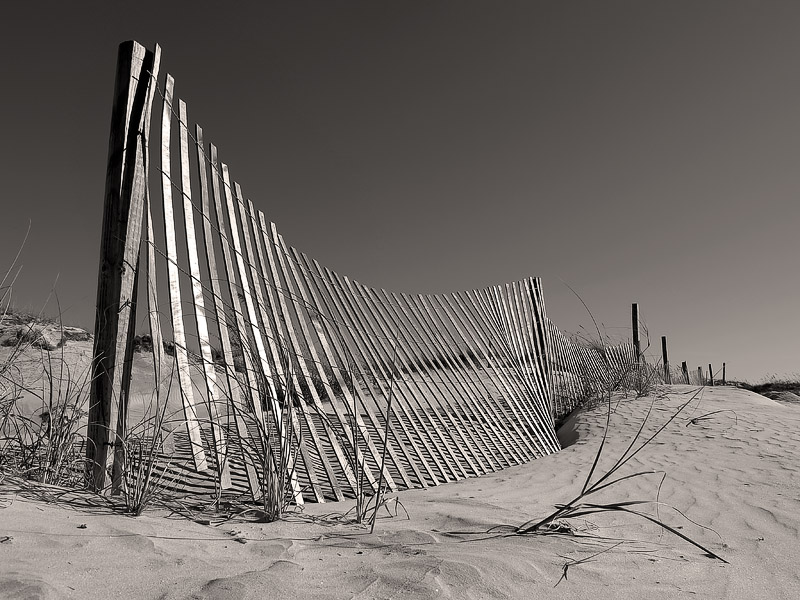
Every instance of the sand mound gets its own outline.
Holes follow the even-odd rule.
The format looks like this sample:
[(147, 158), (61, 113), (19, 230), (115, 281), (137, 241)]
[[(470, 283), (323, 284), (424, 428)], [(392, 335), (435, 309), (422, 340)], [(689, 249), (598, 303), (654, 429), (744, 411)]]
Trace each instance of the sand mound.
[[(14, 502), (0, 511), (0, 550), (0, 597), (74, 598), (107, 597), (184, 599), (211, 598), (592, 598), (800, 598), (800, 579), (796, 568), (800, 545), (800, 407), (784, 405), (740, 389), (707, 387), (620, 475), (648, 469), (657, 473), (618, 484), (597, 495), (596, 501), (659, 500), (658, 516), (731, 562), (727, 565), (704, 556), (697, 548), (632, 515), (608, 513), (573, 522), (583, 537), (564, 535), (509, 537), (489, 532), (494, 527), (543, 516), (579, 492), (603, 432), (607, 414), (602, 406), (572, 417), (572, 445), (552, 456), (482, 477), (426, 490), (410, 490), (397, 495), (412, 518), (382, 516), (373, 535), (360, 528), (335, 523), (330, 514), (345, 512), (353, 503), (307, 505), (305, 514), (276, 524), (228, 523), (215, 527), (153, 514), (133, 519), (86, 506), (86, 502), (46, 503), (8, 484), (0, 488)], [(670, 398), (622, 400), (615, 404), (607, 447), (598, 469), (607, 469), (624, 451), (648, 410), (652, 410), (645, 436), (670, 417), (691, 395), (689, 386), (673, 386)], [(593, 558), (568, 569), (568, 578), (557, 585), (565, 562)], [(642, 509), (655, 515), (656, 505)]]

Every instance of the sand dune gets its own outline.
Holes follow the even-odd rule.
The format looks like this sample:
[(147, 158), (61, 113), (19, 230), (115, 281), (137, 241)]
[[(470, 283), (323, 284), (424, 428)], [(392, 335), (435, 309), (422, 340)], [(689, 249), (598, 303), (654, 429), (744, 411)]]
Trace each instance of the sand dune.
[[(424, 490), (411, 490), (396, 494), (411, 517), (381, 517), (373, 534), (335, 518), (353, 503), (307, 505), (304, 513), (275, 524), (230, 521), (213, 527), (155, 513), (134, 519), (116, 515), (80, 496), (65, 497), (60, 503), (40, 499), (9, 481), (0, 487), (0, 598), (107, 598), (224, 599), (271, 598), (593, 598), (800, 598), (800, 459), (800, 407), (784, 405), (742, 390), (718, 387), (704, 389), (660, 435), (629, 463), (620, 474), (651, 470), (667, 473), (660, 490), (659, 517), (729, 561), (729, 565), (710, 558), (688, 543), (635, 516), (606, 513), (573, 522), (580, 536), (507, 537), (490, 531), (499, 524), (515, 525), (550, 512), (555, 504), (572, 499), (580, 490), (605, 427), (606, 409), (602, 406), (576, 414), (561, 435), (576, 441), (557, 454), (486, 476)], [(691, 397), (689, 386), (672, 386), (669, 398), (620, 400), (612, 414), (609, 440), (599, 467), (602, 472), (624, 451), (652, 404), (652, 413), (644, 434), (653, 431)], [(655, 500), (662, 475), (655, 474), (622, 482), (597, 495), (596, 501)], [(593, 558), (568, 568), (566, 580), (559, 582), (565, 562)], [(655, 505), (642, 509), (655, 515)]]

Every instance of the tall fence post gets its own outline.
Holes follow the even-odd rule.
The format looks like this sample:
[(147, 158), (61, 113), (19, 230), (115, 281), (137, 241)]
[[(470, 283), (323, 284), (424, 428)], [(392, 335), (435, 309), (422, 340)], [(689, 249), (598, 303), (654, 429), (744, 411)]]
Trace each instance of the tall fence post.
[(90, 487), (97, 492), (106, 489), (106, 475), (115, 453), (108, 450), (119, 445), (118, 431), (124, 432), (130, 379), (130, 367), (136, 310), (136, 289), (146, 184), (146, 170), (145, 157), (148, 132), (144, 129), (152, 101), (152, 82), (157, 77), (160, 49), (150, 52), (136, 42), (128, 41), (119, 45), (110, 134), (99, 267), (91, 386), (87, 433), (86, 468)]
[(662, 352), (664, 375), (664, 382), (667, 384), (671, 384), (671, 376), (667, 350), (667, 337), (663, 335), (661, 339), (662, 345)]
[(682, 361), (682, 365), (681, 366), (685, 381), (688, 386), (690, 383), (690, 379), (689, 375), (688, 368), (686, 361)]
[(727, 363), (723, 362), (722, 373), (722, 382), (721, 382), (723, 386), (726, 385), (726, 364)]
[(632, 303), (631, 319), (632, 323), (632, 335), (635, 357), (635, 385), (641, 390), (642, 382), (641, 359), (641, 352), (639, 332), (639, 310), (638, 303)]
[(708, 366), (709, 378), (709, 382), (710, 386), (714, 386), (714, 381), (712, 365), (710, 362)]
[(632, 336), (637, 366), (640, 362), (640, 357), (641, 353), (639, 331), (639, 310), (638, 303), (632, 303)]
[(703, 368), (698, 366), (697, 370), (698, 376), (698, 382), (700, 386), (705, 385), (705, 382), (702, 370), (702, 369)]

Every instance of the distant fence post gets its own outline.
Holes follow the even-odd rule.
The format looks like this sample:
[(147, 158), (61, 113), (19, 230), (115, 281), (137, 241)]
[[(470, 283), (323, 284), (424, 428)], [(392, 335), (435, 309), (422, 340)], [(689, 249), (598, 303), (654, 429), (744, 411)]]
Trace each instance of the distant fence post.
[(709, 382), (710, 386), (714, 386), (714, 381), (712, 365), (710, 362), (708, 366), (709, 378)]
[(663, 335), (661, 339), (662, 345), (663, 368), (664, 370), (664, 382), (667, 384), (671, 384), (671, 378), (670, 367), (668, 358), (667, 345), (667, 337)]
[(723, 386), (726, 385), (726, 364), (727, 363), (723, 362), (722, 373), (722, 384)]
[(638, 303), (632, 303), (632, 336), (637, 366), (640, 362), (640, 355), (641, 353), (639, 331), (639, 310)]
[(110, 133), (98, 280), (94, 347), (87, 433), (86, 468), (90, 487), (97, 492), (106, 489), (107, 469), (115, 454), (108, 449), (118, 446), (118, 425), (124, 431), (130, 378), (123, 376), (132, 357), (132, 341), (136, 311), (136, 285), (143, 220), (146, 183), (146, 169), (145, 158), (147, 139), (145, 127), (153, 96), (152, 82), (157, 75), (160, 51), (150, 52), (133, 40), (119, 45)]
[(704, 376), (703, 377), (702, 367), (698, 366), (697, 370), (698, 376), (698, 382), (700, 386), (705, 385)]
[(690, 384), (690, 379), (689, 375), (688, 368), (686, 361), (682, 361), (682, 365), (681, 366), (685, 381), (687, 385)]

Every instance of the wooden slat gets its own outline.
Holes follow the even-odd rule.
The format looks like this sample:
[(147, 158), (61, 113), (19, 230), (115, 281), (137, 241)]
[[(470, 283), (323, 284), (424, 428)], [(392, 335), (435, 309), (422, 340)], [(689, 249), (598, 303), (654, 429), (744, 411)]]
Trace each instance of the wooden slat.
[[(466, 325), (459, 314), (452, 311), (452, 304), (446, 295), (430, 297), (436, 303), (435, 310), (444, 314), (455, 329), (461, 341), (466, 347), (466, 355), (476, 375), (477, 383), (473, 383), (476, 390), (474, 407), (483, 423), (486, 436), (491, 439), (496, 451), (493, 457), (500, 467), (524, 460), (528, 456), (519, 454), (510, 442), (509, 425), (506, 418), (497, 411), (489, 390), (484, 379), (492, 379), (483, 365), (479, 355), (485, 352), (476, 341), (474, 335)], [(455, 347), (459, 347), (459, 342), (453, 338)], [(477, 387), (483, 388), (483, 394)], [(483, 372), (484, 378), (479, 374)]]
[[(364, 367), (375, 380), (383, 396), (388, 400), (388, 395), (373, 368), (368, 355), (363, 353), (370, 348), (362, 332), (365, 327), (365, 321), (356, 313), (351, 299), (341, 281), (336, 274), (326, 269), (325, 273), (330, 284), (331, 298), (337, 308), (339, 315), (350, 323), (351, 330), (350, 334), (358, 339), (354, 339), (356, 350), (361, 354)], [(388, 435), (384, 434), (383, 426), (376, 416), (371, 408), (367, 405), (365, 410), (369, 419), (376, 431), (380, 443), (385, 444), (389, 459), (394, 465), (404, 485), (410, 486), (409, 477), (397, 455), (394, 447), (391, 443)], [(384, 407), (379, 405), (376, 398), (375, 405), (380, 413)]]
[[(148, 315), (153, 349), (152, 350), (154, 365), (154, 382), (157, 398), (161, 401), (162, 372), (164, 364), (163, 351), (163, 336), (161, 331), (157, 289), (156, 252), (150, 202), (148, 201), (146, 218), (147, 236), (147, 287)], [(162, 399), (166, 403), (166, 398)]]
[(202, 361), (202, 367), (206, 392), (206, 399), (220, 485), (223, 490), (231, 488), (230, 468), (228, 464), (225, 435), (220, 425), (217, 405), (219, 392), (211, 349), (204, 297), (204, 291), (201, 277), (193, 210), (188, 135), (188, 119), (185, 101), (179, 100), (179, 121), (181, 184), (186, 245), (189, 263), (189, 273), (191, 277), (192, 297)]
[[(438, 481), (430, 468), (418, 442), (419, 434), (408, 411), (409, 399), (404, 384), (403, 361), (398, 358), (396, 340), (389, 344), (389, 337), (376, 329), (378, 322), (377, 316), (371, 310), (358, 284), (345, 278), (344, 279), (353, 312), (357, 315), (359, 322), (364, 329), (363, 341), (368, 353), (366, 360), (370, 374), (374, 379), (383, 397), (388, 399), (389, 394), (385, 382), (390, 381), (393, 402), (394, 426), (392, 432), (400, 448), (421, 486), (426, 488), (429, 484), (418, 465), (422, 465), (434, 486)], [(395, 368), (399, 360), (401, 366), (397, 373), (386, 371), (384, 360), (390, 364), (389, 369)], [(403, 443), (395, 428), (399, 427), (407, 444)]]
[[(447, 305), (452, 316), (460, 321), (465, 330), (470, 333), (474, 342), (486, 357), (488, 368), (485, 373), (490, 376), (490, 380), (499, 392), (504, 392), (507, 397), (511, 397), (518, 393), (509, 383), (507, 378), (498, 365), (493, 354), (495, 350), (491, 339), (481, 327), (475, 317), (467, 310), (468, 300), (466, 293), (461, 294), (455, 293), (442, 298)], [(519, 460), (524, 460), (536, 454), (520, 419), (509, 419), (504, 409), (498, 405), (496, 401), (489, 400), (486, 404), (487, 408), (494, 414), (496, 423), (503, 423), (507, 425), (507, 445), (511, 446), (518, 455)], [(454, 301), (459, 310), (454, 309)]]
[[(289, 257), (283, 240), (278, 234), (273, 224), (271, 224), (271, 244), (268, 245), (270, 262), (276, 258), (288, 288), (286, 292), (292, 299), (292, 306), (301, 330), (302, 340), (310, 355), (298, 361), (304, 376), (308, 383), (314, 407), (318, 415), (322, 417), (322, 424), (329, 443), (339, 466), (342, 470), (352, 491), (356, 493), (356, 483), (355, 476), (329, 420), (313, 381), (312, 371), (322, 383), (329, 397), (334, 411), (342, 427), (346, 429), (345, 420), (318, 355), (307, 320), (312, 321), (308, 311), (315, 309), (309, 303), (297, 275), (295, 264)], [(333, 488), (338, 500), (341, 491), (338, 485)]]
[[(198, 125), (196, 129), (196, 142), (198, 173), (200, 184), (204, 250), (207, 263), (212, 294), (213, 319), (218, 328), (222, 354), (225, 366), (223, 394), (227, 397), (229, 404), (229, 412), (233, 417), (239, 444), (246, 443), (249, 433), (241, 413), (242, 402), (240, 395), (239, 383), (235, 376), (234, 360), (220, 283), (216, 259), (208, 183), (208, 175), (206, 165), (207, 159), (204, 149), (202, 128)], [(252, 457), (242, 449), (242, 453), (249, 491), (254, 500), (260, 497), (258, 477)], [(214, 190), (218, 194), (218, 189)]]
[[(146, 274), (147, 278), (146, 287), (148, 311), (148, 320), (151, 334), (152, 350), (154, 365), (154, 382), (156, 393), (160, 402), (164, 358), (163, 337), (161, 329), (157, 290), (156, 249), (156, 243), (152, 219), (152, 201), (149, 185), (149, 175), (146, 170), (145, 200), (146, 222), (146, 244), (147, 266)], [(158, 74), (160, 61), (160, 47), (156, 46), (156, 52), (153, 73)], [(155, 74), (153, 76), (148, 103), (151, 108), (156, 86)], [(147, 109), (145, 131), (150, 132), (152, 110)], [(149, 146), (146, 142), (144, 152), (145, 165), (149, 165), (150, 159)], [(166, 396), (162, 401), (166, 402)]]
[[(434, 387), (437, 397), (441, 399), (440, 405), (444, 410), (452, 425), (451, 434), (455, 442), (456, 447), (463, 460), (468, 464), (474, 475), (485, 474), (488, 470), (484, 463), (484, 458), (476, 454), (475, 450), (480, 447), (479, 441), (473, 436), (473, 432), (466, 425), (461, 414), (461, 408), (456, 394), (458, 387), (451, 377), (445, 364), (441, 364), (441, 368), (431, 370), (442, 385)], [(435, 358), (437, 362), (446, 361), (445, 351), (439, 343), (429, 328), (425, 318), (420, 318), (419, 307), (415, 305), (416, 300), (412, 295), (400, 294), (400, 298), (403, 302), (402, 309), (409, 323), (416, 327), (418, 334), (425, 339), (425, 346)], [(436, 356), (432, 353), (438, 348)], [(452, 435), (454, 431), (458, 439)]]
[[(288, 396), (289, 378), (299, 396), (300, 384), (290, 363), (289, 372), (284, 371), (280, 345), (286, 339), (280, 327), (280, 321), (272, 286), (269, 282), (261, 240), (260, 228), (256, 220), (252, 203), (247, 200), (247, 211), (240, 186), (235, 184), (236, 197), (243, 229), (248, 262), (250, 267), (257, 299), (257, 304), (278, 378), (278, 384), (282, 387), (284, 394), (283, 414), (288, 416), (292, 423), (294, 437), (292, 439), (301, 455), (305, 472), (316, 501), (324, 503), (324, 496), (303, 437), (300, 423), (294, 407), (294, 399)], [(301, 412), (312, 436), (312, 441), (316, 443), (317, 439), (314, 423), (304, 409), (305, 405), (301, 397), (299, 399)], [(320, 454), (321, 460), (326, 461), (324, 454)], [(254, 237), (252, 244), (250, 239), (251, 233)], [(266, 314), (268, 306), (271, 314)], [(268, 301), (264, 301), (265, 294)]]
[[(535, 435), (535, 439), (544, 453), (548, 453), (558, 449), (557, 442), (554, 433), (546, 431), (539, 418), (535, 415), (536, 403), (530, 400), (535, 397), (535, 390), (525, 378), (513, 377), (509, 379), (518, 389), (520, 394), (509, 396), (509, 404), (525, 421)], [(498, 316), (497, 324), (500, 334), (500, 342), (498, 346), (508, 362), (515, 362), (512, 345), (502, 332), (502, 327), (499, 321), (503, 316)], [(491, 289), (483, 292), (477, 291), (472, 293), (478, 302), (486, 306), (491, 305)], [(498, 315), (501, 315), (501, 309), (495, 302), (495, 308), (488, 310), (496, 310)], [(555, 443), (555, 448), (551, 447)]]
[[(423, 409), (423, 413), (428, 419), (441, 446), (440, 458), (449, 469), (453, 478), (458, 479), (467, 477), (468, 475), (453, 449), (454, 441), (449, 431), (445, 429), (448, 424), (432, 399), (436, 398), (435, 393), (428, 379), (423, 376), (422, 381), (429, 393), (420, 395), (430, 410)], [(421, 344), (413, 342), (414, 338), (412, 331), (403, 320), (404, 312), (395, 293), (388, 294), (385, 290), (379, 290), (384, 299), (384, 305), (387, 309), (386, 313), (389, 317), (391, 327), (401, 334), (398, 338), (406, 344), (406, 352), (411, 360), (415, 360), (421, 349)], [(417, 362), (416, 366), (418, 370), (427, 372), (427, 368)]]
[[(405, 353), (399, 342), (397, 334), (393, 334), (383, 315), (379, 313), (373, 290), (354, 282), (350, 284), (356, 289), (355, 297), (359, 298), (367, 314), (371, 317), (375, 324), (371, 325), (372, 336), (377, 342), (385, 356), (393, 356), (399, 367), (397, 397), (400, 401), (395, 406), (400, 412), (400, 419), (399, 423), (419, 462), (425, 470), (431, 483), (435, 485), (439, 485), (439, 480), (420, 447), (420, 443), (436, 466), (443, 477), (447, 477), (444, 466), (439, 460), (431, 446), (430, 431), (418, 427), (417, 423), (424, 423), (413, 404), (418, 401), (413, 397), (413, 392), (410, 388), (409, 382), (413, 375), (409, 368), (409, 364), (405, 359)], [(390, 338), (394, 344), (389, 344)]]
[[(256, 348), (261, 372), (268, 387), (268, 400), (271, 404), (274, 418), (273, 419), (278, 435), (280, 448), (285, 448), (287, 443), (287, 433), (283, 424), (281, 408), (278, 402), (274, 378), (267, 354), (259, 324), (253, 297), (248, 279), (247, 271), (242, 250), (231, 185), (227, 164), (221, 163), (221, 167), (224, 187), (223, 191), (225, 197), (228, 217), (241, 286), (245, 301), (250, 328)], [(294, 462), (290, 452), (287, 457), (287, 473), (293, 493), (293, 498), (296, 504), (301, 506), (304, 502), (297, 478)]]
[[(314, 410), (319, 414), (324, 414), (324, 410), (303, 354), (303, 347), (294, 326), (293, 316), (290, 312), (287, 297), (291, 295), (284, 286), (279, 273), (279, 268), (288, 283), (288, 277), (285, 272), (282, 253), (277, 251), (274, 231), (268, 231), (263, 213), (259, 212), (258, 217), (260, 237), (264, 247), (264, 257), (269, 268), (275, 290), (276, 303), (271, 294), (269, 300), (276, 322), (283, 322), (293, 352), (297, 358), (297, 363), (311, 395)], [(304, 397), (299, 395), (301, 409), (314, 445), (322, 463), (327, 479), (336, 499), (342, 501), (344, 497), (324, 447), (322, 438), (317, 430)], [(327, 439), (341, 468), (344, 470), (347, 464), (343, 453), (335, 437), (326, 429)], [(295, 389), (301, 389), (295, 373), (293, 373)], [(295, 317), (298, 322), (304, 324), (302, 318), (295, 313)], [(292, 302), (292, 307), (296, 309), (296, 305)], [(278, 307), (281, 315), (276, 313)]]
[(459, 345), (434, 305), (435, 296), (419, 296), (414, 299), (424, 318), (425, 314), (433, 325), (428, 329), (450, 369), (449, 380), (457, 396), (456, 403), (462, 409), (469, 419), (469, 423), (464, 421), (463, 416), (459, 414), (462, 426), (466, 428), (475, 447), (483, 460), (482, 467), (488, 471), (493, 471), (501, 466), (493, 451), (495, 441), (487, 428), (488, 423), (487, 416), (482, 410), (482, 405), (486, 399), (479, 389), (476, 382), (481, 379), (471, 367), (471, 361), (464, 365), (456, 351)]
[[(384, 442), (380, 424), (357, 384), (357, 376), (362, 375), (358, 363), (349, 360), (347, 354), (351, 351), (343, 338), (340, 343), (343, 352), (339, 355), (338, 364), (343, 367), (349, 366), (355, 375), (352, 379), (352, 394), (348, 398), (349, 391), (346, 386), (342, 387), (346, 400), (352, 408), (352, 415), (356, 419), (359, 430), (363, 431), (365, 442), (376, 465), (376, 469), (380, 469), (382, 462), (382, 453), (375, 444), (365, 425), (358, 406), (362, 407), (374, 429), (380, 443)], [(347, 321), (346, 315), (340, 309), (333, 286), (316, 261), (312, 261), (311, 265), (307, 262), (309, 273), (314, 275), (314, 281), (327, 314), (344, 325)], [(396, 490), (397, 486), (387, 466), (384, 465), (383, 478), (391, 490)], [(397, 459), (390, 445), (387, 449), (393, 461)], [(330, 304), (325, 300), (326, 296), (331, 299)], [(333, 371), (338, 374), (338, 369)], [(344, 334), (343, 330), (340, 335)]]
[(194, 399), (182, 310), (177, 247), (173, 207), (170, 159), (171, 124), (173, 110), (172, 106), (173, 78), (167, 74), (162, 117), (161, 150), (163, 208), (169, 287), (170, 310), (175, 348), (175, 358), (177, 366), (179, 387), (187, 430), (191, 442), (194, 465), (197, 471), (205, 471), (208, 467), (202, 443)]

